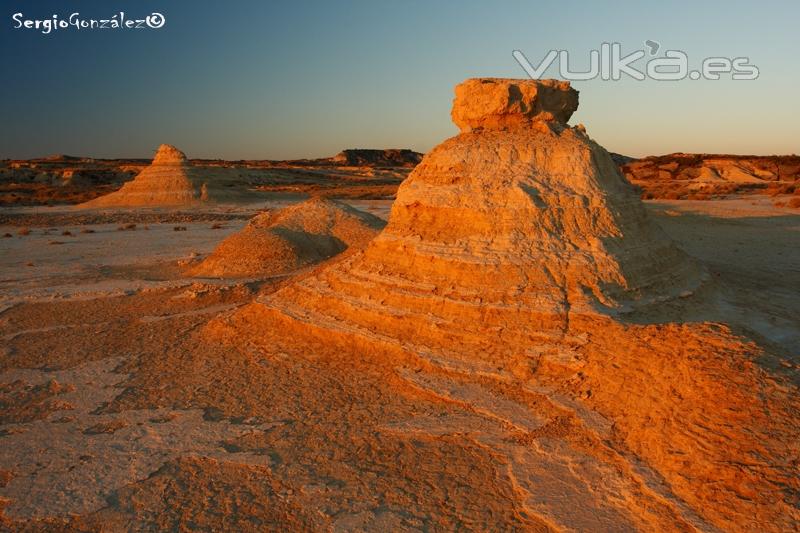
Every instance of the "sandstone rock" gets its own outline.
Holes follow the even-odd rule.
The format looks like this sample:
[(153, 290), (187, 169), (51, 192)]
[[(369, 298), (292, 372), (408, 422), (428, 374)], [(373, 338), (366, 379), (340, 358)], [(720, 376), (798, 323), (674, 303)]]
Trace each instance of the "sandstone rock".
[(187, 164), (187, 159), (184, 153), (173, 146), (168, 144), (163, 144), (159, 146), (151, 165), (158, 166), (181, 166)]
[(131, 181), (126, 183), (117, 191), (82, 204), (78, 207), (92, 207), (166, 206), (189, 205), (199, 202), (202, 181), (189, 165), (185, 155), (174, 146), (163, 144), (158, 148), (151, 165), (144, 169)]
[(652, 156), (633, 161), (621, 161), (620, 166), (629, 181), (643, 188), (643, 198), (700, 199), (688, 193), (700, 188), (704, 190), (705, 198), (726, 196), (738, 192), (749, 194), (757, 190), (764, 190), (769, 194), (780, 194), (783, 189), (790, 189), (800, 178), (800, 157), (794, 155), (786, 156), (753, 156), (743, 155), (674, 153), (660, 156)]
[(578, 104), (578, 92), (570, 87), (570, 82), (554, 80), (522, 80), (491, 78), (467, 79), (457, 86), (451, 116), (454, 123), (464, 132), (477, 129), (490, 129), (497, 130), (513, 128), (538, 120), (566, 123), (577, 108)]
[[(461, 133), (431, 150), (400, 187), (387, 227), (365, 250), (264, 299), (263, 304), (284, 317), (316, 315), (315, 321), (336, 324), (401, 340), (411, 336), (426, 346), (449, 346), (456, 337), (460, 347), (487, 345), (486, 329), (498, 329), (511, 344), (541, 330), (562, 330), (574, 314), (615, 314), (673, 298), (697, 288), (705, 277), (702, 268), (677, 248), (647, 216), (634, 189), (625, 181), (608, 153), (580, 131), (565, 126), (538, 128), (529, 119), (547, 111), (563, 119), (574, 109), (577, 94), (566, 83), (499, 80), (469, 80), (458, 86), (453, 117), (469, 116), (472, 124), (494, 125)], [(511, 87), (524, 87), (524, 108), (499, 97)], [(559, 106), (566, 103), (569, 110), (559, 113)], [(494, 350), (505, 344), (492, 341)], [(471, 107), (468, 96), (480, 104)]]
[(158, 149), (151, 164), (145, 168), (131, 181), (124, 183), (119, 190), (79, 205), (84, 208), (113, 207), (191, 206), (209, 202), (229, 202), (252, 199), (250, 194), (236, 178), (235, 174), (223, 169), (212, 167), (195, 167), (187, 159), (183, 152), (170, 145), (162, 144)]
[[(744, 531), (752, 526), (765, 531), (791, 530), (800, 516), (796, 509), (797, 405), (791, 394), (776, 389), (752, 363), (753, 345), (712, 324), (664, 324), (652, 311), (684, 311), (695, 289), (714, 290), (702, 266), (681, 251), (647, 215), (633, 187), (624, 180), (610, 155), (581, 130), (563, 124), (576, 105), (566, 84), (544, 85), (557, 93), (540, 101), (539, 82), (469, 80), (459, 87), (452, 116), (463, 132), (432, 149), (401, 185), (386, 228), (362, 250), (300, 277), (208, 329), (234, 337), (243, 332), (267, 338), (310, 339), (310, 343), (374, 357), (389, 371), (417, 366), (472, 382), (490, 382), (500, 390), (525, 396), (538, 385), (557, 404), (563, 391), (581, 414), (586, 405), (614, 430), (600, 436), (604, 455), (622, 452), (613, 469), (640, 473), (636, 486), (656, 491), (655, 479), (668, 490), (660, 500), (678, 502), (661, 526), (641, 526), (642, 530), (679, 530), (684, 516), (688, 529)], [(509, 98), (507, 89), (513, 86), (537, 87), (524, 96)], [(518, 470), (520, 487), (536, 468), (533, 462)], [(548, 484), (538, 479), (526, 489), (532, 495)], [(582, 507), (586, 500), (569, 495), (568, 504)], [(483, 444), (501, 457), (500, 446), (487, 440)], [(546, 439), (530, 434), (534, 448)], [(633, 514), (653, 516), (650, 506)], [(563, 529), (601, 529), (564, 524)]]

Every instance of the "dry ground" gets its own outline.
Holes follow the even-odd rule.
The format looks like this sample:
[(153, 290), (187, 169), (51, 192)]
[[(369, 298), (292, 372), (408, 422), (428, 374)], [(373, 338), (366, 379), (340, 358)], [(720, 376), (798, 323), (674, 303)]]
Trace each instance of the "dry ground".
[[(606, 415), (623, 385), (591, 382), (591, 358), (583, 380), (523, 387), (480, 375), (464, 379), (414, 356), (378, 357), (374, 353), (336, 348), (324, 342), (293, 339), (273, 330), (223, 342), (209, 323), (287, 282), (287, 278), (235, 281), (184, 279), (181, 263), (207, 253), (262, 205), (190, 213), (180, 220), (165, 212), (100, 214), (94, 219), (68, 211), (6, 211), (0, 239), (0, 493), (4, 528), (30, 531), (263, 530), (555, 530), (614, 531), (646, 530), (711, 531), (733, 519), (741, 531), (760, 526), (758, 495), (750, 495), (753, 506), (727, 514), (704, 513), (703, 502), (724, 501), (726, 490), (745, 491), (735, 480), (718, 479), (693, 496), (679, 483), (668, 483), (650, 468), (665, 444), (642, 412), (635, 428), (613, 427)], [(723, 201), (658, 201), (647, 206), (661, 225), (685, 250), (705, 263), (721, 289), (714, 298), (694, 307), (695, 320), (727, 324), (744, 346), (757, 345), (762, 356), (755, 362), (794, 396), (800, 362), (800, 216), (772, 206), (771, 199), (755, 197)], [(670, 308), (644, 318), (620, 363), (635, 365), (637, 357), (660, 357), (679, 347), (648, 341), (669, 326)], [(678, 332), (702, 362), (703, 346), (691, 345), (695, 329), (712, 339), (717, 327), (700, 325)], [(357, 206), (385, 217), (389, 202), (357, 202)], [(798, 502), (798, 477), (783, 480), (788, 501)], [(797, 527), (796, 514), (773, 527)], [(667, 466), (679, 470), (682, 464), (672, 455)], [(750, 364), (742, 349), (742, 359), (729, 364)], [(613, 330), (600, 342), (614, 343)]]

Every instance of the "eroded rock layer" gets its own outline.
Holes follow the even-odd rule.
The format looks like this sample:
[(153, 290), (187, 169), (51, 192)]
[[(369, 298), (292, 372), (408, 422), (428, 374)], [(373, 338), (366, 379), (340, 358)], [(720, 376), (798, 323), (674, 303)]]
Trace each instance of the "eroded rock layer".
[[(448, 344), (452, 336), (480, 344), (496, 342), (486, 337), (489, 330), (511, 341), (541, 330), (562, 330), (574, 313), (614, 314), (688, 293), (701, 283), (704, 273), (649, 220), (633, 189), (625, 182), (607, 152), (578, 129), (568, 127), (556, 118), (564, 103), (578, 99), (568, 84), (557, 84), (562, 97), (537, 100), (535, 89), (513, 90), (513, 86), (538, 87), (538, 83), (495, 80), (477, 87), (489, 87), (491, 107), (478, 97), (478, 109), (470, 109), (475, 93), (474, 80), (469, 80), (470, 91), (457, 89), (453, 116), (476, 116), (482, 109), (496, 118), (537, 108), (536, 119), (483, 122), (483, 127), (459, 134), (434, 148), (401, 186), (386, 228), (364, 251), (270, 296), (262, 302), (280, 314), (315, 323), (322, 321), (348, 329), (355, 327), (397, 339), (415, 339), (426, 346)], [(522, 108), (514, 94), (529, 94)], [(504, 102), (496, 94), (507, 94)]]
[[(319, 348), (394, 365), (397, 376), (470, 412), (505, 421), (507, 427), (528, 427), (519, 450), (507, 450), (506, 440), (486, 443), (495, 457), (506, 457), (528, 512), (558, 530), (789, 531), (799, 522), (797, 397), (754, 363), (764, 352), (720, 324), (646, 323), (653, 308), (687, 309), (686, 296), (698, 301), (714, 289), (701, 266), (677, 248), (646, 214), (634, 190), (624, 180), (608, 153), (587, 136), (582, 127), (569, 128), (564, 122), (577, 95), (567, 84), (492, 79), (489, 83), (467, 81), (469, 91), (457, 89), (453, 117), (469, 117), (461, 133), (433, 149), (400, 187), (387, 227), (364, 250), (313, 271), (206, 328), (208, 336), (232, 339), (302, 339)], [(539, 394), (571, 412), (586, 433), (562, 448), (567, 455), (590, 450), (602, 466), (570, 482), (570, 474), (588, 467), (585, 459), (568, 459), (569, 469), (538, 476), (550, 453), (517, 463), (530, 449), (542, 449), (553, 435), (579, 435), (576, 427), (559, 430), (566, 417), (540, 428), (523, 417), (511, 421), (498, 415), (498, 403), (465, 401), (466, 381), (479, 381), (521, 395)], [(586, 507), (594, 500), (634, 518), (635, 525)], [(453, 434), (474, 435), (475, 428), (459, 422)], [(440, 382), (426, 375), (432, 372), (447, 376)], [(615, 475), (628, 481), (626, 487), (613, 481)], [(475, 94), (486, 86), (488, 95)]]
[(207, 185), (199, 183), (183, 152), (170, 145), (162, 144), (157, 151), (151, 164), (141, 172), (131, 181), (124, 184), (119, 190), (80, 205), (83, 207), (144, 206), (177, 205), (186, 205), (207, 199)]
[(191, 206), (208, 202), (216, 203), (227, 202), (252, 201), (251, 192), (242, 186), (241, 181), (236, 174), (212, 166), (208, 167), (193, 166), (182, 152), (173, 146), (163, 143), (158, 149), (151, 164), (145, 168), (131, 181), (125, 183), (119, 190), (79, 205), (86, 208), (125, 207), (162, 207)]

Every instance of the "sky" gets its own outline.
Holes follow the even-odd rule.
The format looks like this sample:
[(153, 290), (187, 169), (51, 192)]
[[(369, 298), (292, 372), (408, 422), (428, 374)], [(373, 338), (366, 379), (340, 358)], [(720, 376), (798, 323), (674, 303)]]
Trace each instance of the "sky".
[[(800, 67), (798, 59), (800, 3), (795, 0), (750, 2), (650, 1), (362, 1), (253, 1), (159, 0), (48, 1), (0, 0), (0, 57), (4, 66), (0, 84), (0, 158), (33, 158), (57, 153), (96, 157), (151, 157), (159, 143), (172, 143), (194, 158), (279, 159), (330, 156), (346, 148), (410, 148), (424, 152), (458, 131), (449, 118), (454, 86), (468, 77), (525, 77), (526, 73), (511, 56), (519, 48), (535, 66), (551, 50), (568, 50), (576, 71), (589, 66), (589, 52), (604, 42), (620, 42), (624, 53), (645, 48), (644, 40), (658, 41), (662, 48), (685, 51), (693, 68), (706, 57), (747, 57), (761, 72), (756, 80), (689, 80), (593, 80), (572, 82), (580, 92), (580, 106), (570, 123), (584, 123), (590, 136), (609, 150), (633, 156), (683, 152), (759, 154), (800, 154)], [(133, 20), (156, 12), (165, 15), (165, 24), (160, 29), (38, 31), (15, 27), (14, 13), (23, 13), (22, 20), (65, 18), (76, 11), (84, 19), (106, 19), (122, 10)], [(559, 78), (558, 67), (551, 67), (546, 76)]]

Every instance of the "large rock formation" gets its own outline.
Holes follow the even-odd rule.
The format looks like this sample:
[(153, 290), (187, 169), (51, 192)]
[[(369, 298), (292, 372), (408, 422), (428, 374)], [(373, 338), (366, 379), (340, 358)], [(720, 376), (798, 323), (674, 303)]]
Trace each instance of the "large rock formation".
[[(387, 227), (362, 251), (303, 276), (227, 318), (212, 322), (205, 331), (218, 337), (284, 346), (304, 342), (336, 351), (336, 364), (346, 365), (350, 354), (390, 367), (390, 381), (405, 381), (407, 396), (447, 401), (454, 409), (497, 421), (513, 434), (493, 441), (482, 428), (459, 423), (448, 429), (432, 421), (418, 438), (472, 443), (496, 456), (524, 501), (523, 512), (538, 515), (558, 530), (788, 531), (799, 523), (797, 396), (777, 384), (753, 363), (758, 349), (719, 324), (652, 321), (654, 310), (679, 317), (713, 291), (703, 269), (674, 245), (648, 217), (632, 186), (626, 182), (608, 153), (588, 137), (583, 128), (565, 125), (578, 100), (568, 83), (489, 79), (469, 80), (457, 88), (452, 115), (463, 131), (433, 149), (400, 187)], [(561, 413), (542, 426), (525, 418), (553, 405)], [(483, 387), (503, 397), (476, 401)], [(511, 398), (526, 402), (523, 411), (507, 408)], [(542, 474), (543, 465), (556, 463), (564, 467)], [(626, 487), (613, 480), (618, 474), (628, 479)], [(619, 516), (633, 517), (629, 526)]]
[(691, 292), (699, 285), (704, 275), (698, 265), (679, 250), (648, 218), (633, 188), (624, 180), (607, 152), (578, 128), (569, 128), (564, 122), (577, 106), (577, 92), (564, 81), (469, 80), (457, 87), (452, 116), (464, 131), (431, 150), (401, 186), (386, 229), (361, 253), (264, 299), (265, 307), (292, 319), (327, 324), (334, 329), (357, 330), (405, 340), (412, 338), (426, 346), (451, 343), (447, 338), (458, 337), (462, 343), (487, 344), (487, 330), (509, 340), (523, 338), (541, 330), (563, 330), (573, 314), (615, 314)]
[(352, 247), (362, 247), (373, 238), (385, 224), (381, 219), (337, 201), (316, 198), (273, 212), (264, 212), (253, 218), (243, 230), (227, 238), (205, 259), (190, 270), (188, 275), (204, 277), (265, 277), (283, 275), (293, 272), (300, 268), (323, 261)]
[(158, 149), (151, 164), (143, 170), (131, 181), (127, 182), (117, 191), (79, 205), (79, 207), (95, 208), (100, 207), (146, 207), (169, 206), (189, 206), (206, 202), (222, 202), (247, 199), (248, 193), (241, 183), (237, 182), (232, 174), (223, 170), (211, 168), (198, 168), (190, 164), (183, 152), (168, 144), (161, 144)]

